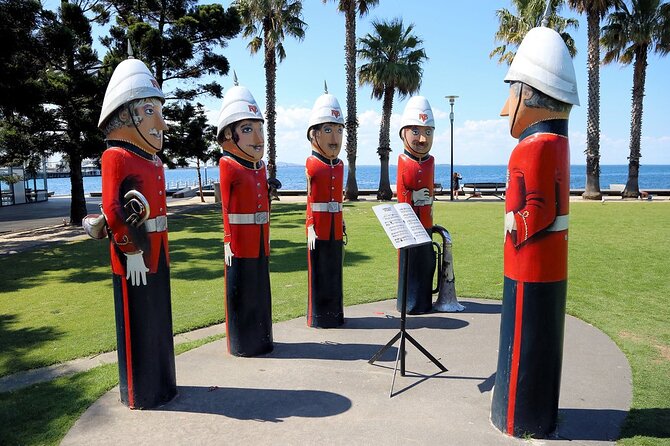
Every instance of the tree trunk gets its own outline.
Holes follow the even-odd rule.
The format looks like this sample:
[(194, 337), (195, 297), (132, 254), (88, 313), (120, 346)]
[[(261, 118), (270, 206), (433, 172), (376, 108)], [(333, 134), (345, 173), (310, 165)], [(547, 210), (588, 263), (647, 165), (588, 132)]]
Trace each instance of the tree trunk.
[(631, 129), (628, 179), (622, 195), (623, 198), (636, 198), (640, 195), (638, 182), (641, 151), (641, 138), (643, 106), (647, 61), (647, 46), (642, 46), (636, 50), (634, 66), (634, 74), (632, 96)]
[(345, 16), (345, 35), (346, 41), (345, 45), (347, 98), (346, 96), (347, 118), (345, 124), (347, 134), (346, 143), (346, 150), (348, 166), (346, 187), (345, 188), (345, 199), (353, 201), (358, 199), (358, 189), (356, 177), (357, 135), (357, 127), (358, 127), (356, 103), (356, 2), (350, 0)]
[(202, 203), (206, 202), (205, 201), (203, 191), (202, 180), (200, 168), (200, 159), (196, 158), (197, 176), (199, 188), (199, 193), (201, 200)]
[(82, 169), (82, 157), (77, 153), (67, 153), (70, 170), (71, 194), (70, 219), (69, 224), (75, 226), (81, 226), (83, 218), (87, 215), (86, 201), (84, 191)]
[(382, 122), (380, 128), (378, 154), (380, 158), (380, 181), (377, 196), (377, 200), (387, 201), (393, 199), (393, 193), (390, 187), (389, 170), (389, 156), (391, 151), (390, 144), (390, 121), (393, 103), (394, 88), (387, 86), (384, 92), (383, 101)]
[(588, 79), (588, 106), (587, 129), (586, 166), (586, 179), (585, 190), (581, 197), (585, 199), (600, 200), (602, 196), (599, 177), (600, 173), (600, 127), (599, 123), (600, 95), (599, 67), (600, 61), (600, 48), (599, 44), (600, 24), (600, 15), (589, 10), (587, 14), (588, 30), (588, 59), (587, 63)]
[(267, 146), (268, 173), (270, 178), (276, 178), (276, 150), (275, 135), (276, 113), (275, 109), (276, 95), (276, 54), (275, 47), (267, 42), (272, 40), (268, 38), (270, 29), (266, 29), (264, 35), (265, 55), (264, 65), (266, 80), (266, 113), (265, 120), (267, 131)]

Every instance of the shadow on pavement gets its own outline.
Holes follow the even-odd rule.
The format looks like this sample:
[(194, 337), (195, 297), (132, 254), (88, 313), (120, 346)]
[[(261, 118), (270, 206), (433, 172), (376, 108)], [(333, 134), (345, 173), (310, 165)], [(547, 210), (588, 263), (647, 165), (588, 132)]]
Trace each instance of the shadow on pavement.
[(341, 395), (326, 391), (298, 390), (258, 389), (249, 388), (178, 386), (178, 395), (174, 400), (158, 410), (176, 412), (201, 413), (220, 415), (241, 420), (254, 420), (274, 422), (281, 422), (285, 419), (292, 417), (316, 418), (333, 416), (345, 412), (351, 408), (352, 404), (351, 400)]

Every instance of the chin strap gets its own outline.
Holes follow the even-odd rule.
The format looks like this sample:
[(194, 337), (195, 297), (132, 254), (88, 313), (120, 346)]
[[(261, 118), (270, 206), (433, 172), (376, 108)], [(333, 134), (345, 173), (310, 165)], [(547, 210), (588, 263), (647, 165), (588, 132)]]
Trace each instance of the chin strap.
[(512, 119), (512, 123), (510, 128), (510, 132), (514, 127), (522, 99), (523, 101), (522, 92), (524, 83), (520, 83), (519, 93), (518, 96), (519, 100), (517, 101), (517, 105)]

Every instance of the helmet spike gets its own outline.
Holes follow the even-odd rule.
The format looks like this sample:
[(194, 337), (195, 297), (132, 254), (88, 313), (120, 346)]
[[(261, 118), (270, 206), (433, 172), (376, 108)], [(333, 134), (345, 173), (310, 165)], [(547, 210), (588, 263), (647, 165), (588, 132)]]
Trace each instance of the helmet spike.
[(234, 70), (233, 74), (233, 78), (234, 86), (239, 86), (239, 84), (237, 76), (235, 70)]
[(544, 12), (541, 24), (541, 26), (546, 27), (548, 27), (551, 5), (551, 0), (547, 0), (547, 4)]
[(128, 59), (133, 59), (134, 57), (133, 51), (130, 38), (128, 38), (127, 45), (127, 49)]
[(327, 84), (325, 79), (324, 81), (324, 94), (328, 94), (328, 89)]

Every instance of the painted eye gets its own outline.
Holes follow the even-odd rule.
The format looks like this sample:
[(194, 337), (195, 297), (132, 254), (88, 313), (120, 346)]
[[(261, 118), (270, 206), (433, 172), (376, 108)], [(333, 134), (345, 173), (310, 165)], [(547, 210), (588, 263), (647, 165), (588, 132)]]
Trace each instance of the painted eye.
[(341, 127), (338, 128), (338, 133), (341, 134), (343, 134), (343, 128)]
[(150, 116), (154, 114), (154, 110), (153, 106), (149, 105), (147, 106), (145, 106), (144, 111), (145, 114)]
[(432, 134), (432, 129), (428, 129), (425, 131), (425, 135), (427, 136), (431, 136)]
[(332, 133), (332, 128), (328, 127), (324, 127), (323, 129), (324, 133), (328, 134)]
[(417, 129), (412, 129), (411, 132), (412, 130), (412, 135), (417, 136), (419, 135), (419, 130)]
[(241, 132), (247, 134), (252, 132), (252, 128), (249, 126), (245, 126), (241, 128)]

